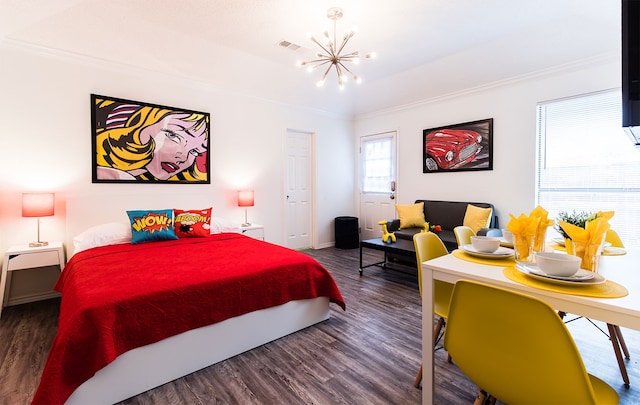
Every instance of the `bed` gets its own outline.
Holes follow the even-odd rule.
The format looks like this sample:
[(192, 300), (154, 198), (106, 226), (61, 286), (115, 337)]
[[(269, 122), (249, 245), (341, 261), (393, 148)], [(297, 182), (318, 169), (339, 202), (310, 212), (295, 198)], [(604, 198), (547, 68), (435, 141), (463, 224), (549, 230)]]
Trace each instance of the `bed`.
[(56, 286), (62, 296), (58, 333), (53, 344), (33, 403), (57, 404), (115, 403), (329, 318), (329, 306), (332, 302), (345, 309), (344, 301), (331, 275), (313, 259), (302, 253), (232, 232), (222, 232), (199, 238), (184, 238), (139, 244), (121, 243), (92, 247), (74, 254), (68, 262)]

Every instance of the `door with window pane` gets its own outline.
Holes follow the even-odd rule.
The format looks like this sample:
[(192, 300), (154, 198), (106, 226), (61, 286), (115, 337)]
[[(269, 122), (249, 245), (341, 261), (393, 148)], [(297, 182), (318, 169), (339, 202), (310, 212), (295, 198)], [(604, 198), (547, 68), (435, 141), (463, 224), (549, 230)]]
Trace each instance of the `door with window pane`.
[(360, 172), (360, 218), (361, 236), (363, 240), (382, 236), (379, 221), (395, 218), (395, 196), (397, 192), (396, 180), (396, 131), (361, 137), (360, 148), (361, 161)]

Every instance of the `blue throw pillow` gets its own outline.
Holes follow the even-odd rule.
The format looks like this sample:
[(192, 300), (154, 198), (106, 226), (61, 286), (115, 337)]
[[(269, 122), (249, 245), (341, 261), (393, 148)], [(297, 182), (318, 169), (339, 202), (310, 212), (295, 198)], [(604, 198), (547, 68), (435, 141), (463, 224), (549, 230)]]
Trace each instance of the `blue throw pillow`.
[(141, 210), (127, 211), (131, 226), (132, 232), (132, 238), (131, 243), (136, 244), (155, 241), (172, 240), (178, 239), (174, 231), (173, 222), (173, 209), (165, 209), (163, 210)]

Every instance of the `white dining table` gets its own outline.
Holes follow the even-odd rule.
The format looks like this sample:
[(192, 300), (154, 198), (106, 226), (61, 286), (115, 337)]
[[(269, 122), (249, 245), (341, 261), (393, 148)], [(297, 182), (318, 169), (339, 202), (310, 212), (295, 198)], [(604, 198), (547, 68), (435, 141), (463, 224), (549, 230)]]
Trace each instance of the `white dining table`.
[(628, 251), (626, 255), (608, 256), (601, 256), (598, 272), (607, 279), (624, 286), (628, 291), (628, 295), (620, 298), (595, 298), (561, 293), (534, 288), (512, 281), (503, 274), (504, 267), (477, 263), (458, 258), (451, 254), (427, 261), (422, 263), (422, 298), (423, 310), (422, 327), (423, 367), (422, 400), (423, 404), (434, 404), (434, 393), (433, 336), (433, 280), (440, 280), (452, 283), (462, 279), (477, 281), (527, 294), (539, 298), (558, 310), (577, 315), (640, 331), (640, 251)]

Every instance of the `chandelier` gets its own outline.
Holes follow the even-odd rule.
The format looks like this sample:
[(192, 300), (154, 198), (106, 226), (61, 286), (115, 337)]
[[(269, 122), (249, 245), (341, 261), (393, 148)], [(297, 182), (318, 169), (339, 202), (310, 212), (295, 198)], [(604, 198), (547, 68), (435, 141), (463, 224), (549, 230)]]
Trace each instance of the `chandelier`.
[[(338, 43), (336, 31), (337, 20), (343, 17), (343, 10), (338, 7), (330, 7), (327, 12), (327, 17), (333, 21), (333, 40), (329, 37), (329, 33), (325, 29), (322, 43), (312, 36), (309, 36), (311, 40), (323, 50), (316, 53), (317, 59), (296, 62), (298, 66), (307, 66), (307, 72), (313, 72), (318, 68), (326, 66), (326, 68), (320, 79), (316, 84), (319, 87), (323, 86), (330, 71), (334, 67), (338, 80), (338, 85), (340, 90), (344, 90), (344, 84), (348, 79), (347, 73), (351, 76), (356, 83), (361, 83), (361, 78), (355, 74), (345, 65), (346, 63), (359, 64), (359, 52), (355, 51), (348, 53), (343, 53), (344, 49), (348, 42), (355, 34), (355, 29), (348, 31), (344, 36), (340, 44)], [(368, 53), (363, 57), (368, 59), (376, 57), (375, 53)]]

